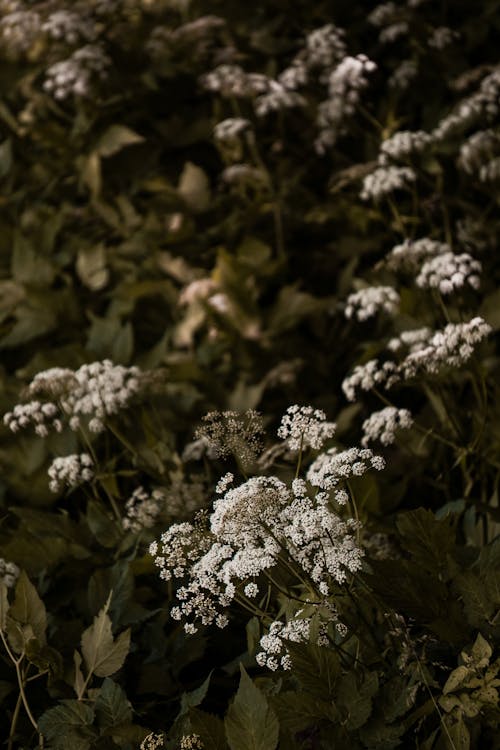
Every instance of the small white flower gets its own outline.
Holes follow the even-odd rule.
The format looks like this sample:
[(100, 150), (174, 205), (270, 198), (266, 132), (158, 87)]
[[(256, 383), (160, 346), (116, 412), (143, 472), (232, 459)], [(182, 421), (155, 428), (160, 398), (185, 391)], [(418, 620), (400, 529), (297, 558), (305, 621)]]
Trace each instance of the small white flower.
[(282, 419), (277, 435), (285, 441), (290, 449), (297, 450), (308, 448), (319, 449), (324, 445), (325, 441), (333, 437), (336, 427), (334, 423), (326, 421), (326, 416), (323, 411), (309, 406), (301, 406), (295, 405), (288, 408)]

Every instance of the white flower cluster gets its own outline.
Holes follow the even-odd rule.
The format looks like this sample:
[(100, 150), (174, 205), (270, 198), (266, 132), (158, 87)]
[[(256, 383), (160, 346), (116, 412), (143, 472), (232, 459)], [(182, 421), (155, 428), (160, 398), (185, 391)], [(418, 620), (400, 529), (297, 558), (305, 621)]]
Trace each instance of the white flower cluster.
[(205, 746), (201, 739), (200, 735), (192, 733), (188, 735), (183, 735), (180, 741), (180, 745), (179, 750), (204, 750)]
[(165, 505), (165, 497), (161, 490), (155, 490), (151, 493), (146, 492), (144, 488), (141, 486), (134, 490), (131, 497), (125, 502), (125, 510), (126, 514), (122, 521), (123, 528), (134, 533), (139, 533), (142, 529), (149, 528), (154, 526), (158, 517), (162, 511)]
[(458, 34), (450, 28), (442, 26), (434, 29), (428, 40), (428, 46), (434, 49), (441, 50), (445, 48), (457, 38)]
[(140, 746), (140, 750), (158, 750), (165, 747), (163, 737), (163, 735), (152, 732), (145, 737)]
[(64, 368), (54, 368), (38, 373), (27, 388), (27, 394), (32, 396), (49, 395), (52, 399), (44, 403), (37, 399), (25, 404), (16, 405), (13, 411), (4, 415), (4, 423), (14, 432), (33, 424), (38, 435), (47, 436), (49, 427), (61, 432), (64, 419), (69, 420), (69, 427), (74, 430), (79, 429), (81, 417), (88, 418), (88, 428), (93, 432), (102, 432), (105, 418), (115, 414), (126, 407), (133, 396), (139, 392), (141, 386), (140, 371), (136, 366), (128, 368), (120, 365), (114, 365), (109, 359), (80, 366), (76, 371)]
[(96, 30), (90, 20), (77, 13), (66, 10), (57, 10), (50, 14), (43, 23), (41, 27), (43, 32), (49, 35), (52, 39), (64, 42), (69, 45), (73, 45), (80, 41), (93, 41), (96, 37)]
[(475, 123), (483, 124), (497, 117), (500, 110), (500, 67), (499, 66), (483, 78), (476, 92), (462, 100), (452, 112), (440, 121), (432, 133), (432, 137), (436, 142), (443, 141), (450, 137), (461, 134)]
[(244, 131), (251, 127), (249, 120), (239, 117), (235, 118), (228, 118), (218, 123), (214, 128), (214, 137), (216, 141), (225, 142), (231, 142), (238, 138)]
[(416, 279), (417, 286), (424, 288), (435, 288), (445, 295), (449, 294), (468, 285), (475, 289), (480, 287), (480, 276), (482, 269), (481, 263), (467, 253), (457, 254), (446, 252), (438, 255), (424, 262)]
[(305, 49), (305, 57), (307, 66), (312, 69), (318, 68), (329, 71), (346, 56), (346, 46), (344, 40), (344, 31), (332, 24), (328, 24), (314, 30), (307, 35)]
[(36, 39), (40, 35), (42, 21), (39, 14), (32, 10), (24, 10), (18, 9), (3, 16), (0, 20), (0, 37), (8, 49), (18, 53), (28, 51), (32, 46)]
[(492, 331), (491, 326), (478, 316), (465, 323), (448, 324), (444, 329), (434, 332), (428, 341), (424, 342), (417, 348), (410, 352), (399, 366), (398, 371), (404, 379), (412, 378), (421, 373), (435, 374), (445, 367), (460, 367), (473, 355), (475, 346), (485, 339)]
[(470, 175), (477, 174), (481, 182), (492, 181), (498, 179), (498, 166), (500, 150), (500, 133), (492, 129), (477, 131), (461, 144), (458, 162), (459, 166)]
[[(326, 491), (334, 489), (344, 482), (353, 477), (358, 477), (363, 475), (368, 471), (372, 469), (379, 471), (385, 468), (384, 458), (375, 454), (368, 448), (361, 448), (353, 447), (342, 451), (333, 448), (322, 454), (312, 463), (307, 472), (307, 479), (314, 486)], [(348, 497), (346, 491), (335, 492), (335, 500), (342, 505), (346, 504)]]
[(387, 407), (379, 411), (372, 413), (363, 423), (362, 428), (363, 432), (362, 445), (367, 446), (369, 442), (379, 441), (385, 446), (392, 444), (395, 440), (397, 431), (401, 429), (409, 429), (413, 424), (413, 420), (410, 411), (406, 409), (399, 409), (395, 407)]
[(8, 588), (13, 588), (15, 585), (20, 574), (20, 569), (15, 563), (7, 561), (0, 557), (0, 580), (4, 582), (5, 586)]
[[(160, 544), (155, 542), (150, 547), (150, 552), (160, 570), (160, 577), (166, 580), (187, 576), (187, 583), (176, 591), (179, 604), (170, 611), (173, 619), (186, 619), (186, 632), (195, 632), (199, 623), (206, 625), (214, 623), (221, 628), (227, 624), (226, 609), (241, 591), (247, 598), (258, 595), (257, 577), (276, 565), (279, 557), (284, 554), (308, 576), (322, 596), (328, 595), (332, 582), (343, 583), (349, 573), (360, 569), (363, 552), (357, 545), (353, 533), (358, 524), (352, 520), (344, 521), (331, 509), (328, 492), (316, 492), (314, 499), (309, 496), (307, 482), (299, 479), (294, 480), (291, 489), (277, 477), (252, 477), (243, 484), (225, 491), (232, 478), (226, 474), (218, 488), (222, 495), (215, 500), (208, 530), (203, 531), (189, 523), (175, 524), (162, 535)], [(382, 459), (366, 449), (352, 449), (353, 453), (338, 459), (328, 456), (331, 473), (322, 475), (322, 481), (332, 483), (334, 472), (337, 484), (352, 475), (360, 475), (370, 468), (382, 468)]]
[(378, 159), (378, 163), (382, 166), (388, 165), (392, 161), (397, 161), (406, 160), (411, 155), (422, 152), (431, 140), (431, 136), (424, 131), (397, 131), (390, 137), (382, 141), (380, 148)]
[(50, 481), (49, 486), (52, 492), (57, 493), (65, 486), (72, 488), (84, 482), (92, 481), (94, 474), (94, 465), (90, 456), (85, 453), (80, 454), (73, 454), (63, 457), (58, 457), (53, 460), (48, 470)]
[(63, 425), (61, 419), (58, 418), (59, 410), (55, 403), (50, 402), (42, 403), (37, 399), (26, 404), (19, 404), (14, 407), (13, 411), (5, 414), (3, 418), (4, 424), (14, 433), (30, 425), (34, 425), (35, 433), (41, 437), (46, 437), (49, 433), (49, 429), (52, 428), (58, 432), (62, 430)]
[(58, 100), (63, 100), (72, 95), (77, 96), (87, 96), (90, 92), (93, 81), (104, 79), (111, 62), (109, 58), (104, 52), (101, 46), (96, 44), (89, 44), (76, 50), (69, 58), (58, 62), (49, 67), (46, 72), (46, 78), (43, 85), (44, 90), (51, 94)]
[(436, 241), (429, 238), (423, 238), (416, 240), (406, 240), (402, 243), (395, 246), (392, 249), (386, 256), (386, 263), (388, 268), (394, 271), (402, 271), (415, 272), (425, 260), (439, 256), (439, 255), (451, 253), (451, 249), (449, 245), (445, 243)]
[(329, 75), (328, 84), (328, 98), (319, 105), (317, 121), (320, 132), (315, 142), (316, 150), (320, 153), (324, 153), (326, 149), (334, 145), (340, 132), (345, 119), (354, 114), (362, 91), (368, 84), (367, 75), (376, 69), (376, 64), (361, 53), (355, 57), (345, 56)]
[(352, 402), (356, 401), (357, 390), (369, 391), (378, 386), (391, 387), (389, 386), (398, 380), (395, 375), (397, 368), (396, 364), (390, 360), (382, 363), (377, 359), (372, 359), (364, 364), (356, 366), (351, 374), (343, 380), (341, 387), (347, 399)]
[(201, 77), (201, 83), (207, 90), (220, 93), (222, 97), (249, 98), (267, 92), (269, 88), (269, 78), (264, 75), (256, 73), (247, 73), (240, 66), (233, 64), (223, 64), (216, 67), (215, 69)]
[(348, 401), (355, 401), (358, 389), (368, 391), (379, 385), (389, 388), (396, 383), (423, 374), (436, 374), (445, 367), (460, 367), (471, 357), (476, 346), (492, 332), (491, 326), (478, 316), (465, 323), (449, 324), (442, 330), (432, 331), (426, 327), (405, 332), (390, 340), (387, 347), (389, 351), (397, 352), (406, 347), (410, 350), (398, 365), (392, 361), (387, 361), (382, 364), (376, 359), (370, 361), (363, 365), (356, 366), (352, 373), (342, 382), (342, 389)]
[(407, 88), (417, 75), (418, 71), (417, 65), (414, 60), (409, 59), (407, 60), (403, 60), (396, 68), (388, 80), (389, 89), (390, 88), (403, 91)]
[(293, 405), (289, 407), (283, 417), (277, 435), (285, 441), (291, 450), (298, 450), (310, 447), (317, 450), (323, 447), (325, 441), (333, 437), (336, 427), (335, 423), (327, 422), (325, 413), (321, 410), (308, 406)]
[[(269, 79), (268, 88), (266, 92), (256, 97), (254, 105), (256, 114), (261, 118), (270, 112), (306, 105), (306, 100), (294, 90), (297, 81), (296, 77), (291, 79), (291, 75), (287, 74), (279, 80)], [(287, 87), (290, 82), (293, 87)]]
[(358, 321), (364, 321), (375, 315), (380, 309), (389, 314), (396, 312), (399, 306), (400, 298), (395, 289), (389, 286), (374, 286), (362, 289), (348, 296), (344, 312), (346, 318), (350, 319), (355, 316)]
[(360, 196), (363, 200), (377, 200), (397, 190), (405, 189), (416, 180), (416, 173), (412, 168), (390, 165), (386, 166), (380, 166), (371, 173), (365, 176), (363, 180), (363, 184)]
[(310, 641), (311, 618), (297, 618), (288, 621), (286, 624), (279, 620), (274, 621), (270, 626), (267, 634), (261, 637), (260, 642), (261, 651), (256, 656), (257, 664), (262, 667), (266, 667), (272, 671), (274, 671), (281, 667), (284, 670), (289, 670), (292, 666), (291, 658), (286, 648), (286, 641), (294, 643), (306, 643)]

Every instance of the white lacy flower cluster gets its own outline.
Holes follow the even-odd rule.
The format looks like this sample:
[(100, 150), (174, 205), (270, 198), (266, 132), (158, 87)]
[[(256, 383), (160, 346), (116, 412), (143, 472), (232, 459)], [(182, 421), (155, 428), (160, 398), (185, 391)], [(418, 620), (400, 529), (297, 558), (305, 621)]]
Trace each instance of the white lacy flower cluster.
[(405, 189), (416, 180), (416, 172), (410, 167), (402, 167), (391, 165), (386, 166), (380, 166), (371, 173), (364, 177), (360, 197), (364, 200), (377, 200), (397, 190)]
[(35, 11), (31, 10), (23, 10), (19, 8), (3, 16), (0, 20), (0, 39), (10, 51), (19, 53), (26, 52), (31, 48), (41, 31), (41, 27), (42, 23), (40, 15)]
[(371, 442), (379, 441), (385, 446), (392, 444), (395, 440), (397, 431), (403, 429), (408, 429), (412, 427), (413, 421), (410, 411), (406, 409), (399, 409), (395, 407), (387, 407), (379, 411), (372, 413), (363, 423), (362, 428), (363, 432), (362, 445), (366, 446)]
[(274, 621), (270, 626), (267, 634), (261, 637), (260, 642), (261, 651), (256, 656), (257, 663), (262, 667), (266, 667), (272, 671), (274, 671), (281, 667), (284, 671), (292, 668), (292, 662), (289, 654), (286, 648), (286, 642), (299, 643), (308, 643), (310, 639), (311, 618), (297, 618), (289, 620), (286, 624), (279, 620)]
[(415, 78), (418, 72), (418, 68), (416, 62), (410, 58), (402, 61), (395, 69), (388, 80), (388, 87), (394, 89), (402, 91), (408, 88), (410, 84)]
[(94, 477), (94, 465), (91, 457), (87, 453), (73, 454), (67, 456), (54, 458), (48, 470), (48, 474), (50, 479), (49, 486), (52, 492), (57, 493), (65, 486), (71, 488), (75, 487), (82, 483), (91, 481)]
[(410, 350), (400, 363), (389, 361), (381, 363), (376, 358), (362, 365), (358, 365), (342, 384), (342, 389), (348, 401), (355, 401), (359, 390), (369, 391), (378, 386), (389, 388), (396, 383), (424, 374), (434, 375), (447, 367), (461, 367), (473, 354), (476, 346), (492, 332), (492, 327), (480, 317), (476, 317), (466, 323), (448, 324), (443, 330), (433, 331), (426, 327), (404, 332), (397, 337), (390, 340), (387, 347), (389, 351), (398, 352), (406, 348)]
[(478, 176), (480, 181), (487, 182), (498, 180), (500, 177), (500, 133), (492, 129), (477, 131), (461, 144), (458, 164), (463, 170), (469, 174)]
[(82, 416), (87, 421), (90, 431), (99, 433), (103, 430), (106, 417), (114, 415), (128, 406), (129, 402), (141, 389), (141, 371), (136, 367), (126, 367), (113, 364), (110, 359), (82, 365), (77, 371), (64, 368), (51, 368), (36, 375), (27, 389), (28, 396), (49, 396), (51, 400), (42, 403), (38, 398), (26, 404), (16, 405), (12, 412), (5, 414), (3, 419), (6, 426), (14, 432), (33, 424), (36, 433), (42, 437), (47, 435), (50, 427), (60, 432), (66, 419), (71, 430), (79, 430)]
[(448, 27), (442, 26), (434, 29), (428, 39), (428, 46), (434, 49), (442, 50), (454, 41), (459, 35), (453, 30)]
[(164, 735), (152, 732), (145, 737), (140, 746), (140, 750), (158, 750), (165, 747), (164, 742), (163, 736)]
[[(229, 474), (222, 478), (217, 487), (220, 496), (215, 500), (208, 530), (201, 530), (190, 523), (174, 524), (162, 535), (160, 544), (155, 542), (150, 546), (150, 552), (160, 570), (160, 577), (166, 580), (187, 576), (187, 583), (177, 590), (178, 605), (171, 612), (173, 619), (184, 619), (186, 632), (195, 632), (199, 624), (223, 627), (227, 624), (227, 607), (240, 596), (252, 598), (258, 594), (258, 577), (275, 566), (283, 555), (312, 581), (320, 595), (327, 597), (334, 582), (343, 583), (349, 573), (360, 569), (363, 552), (357, 545), (353, 533), (358, 523), (351, 519), (345, 521), (331, 508), (328, 490), (335, 488), (337, 502), (346, 502), (341, 485), (351, 476), (359, 476), (371, 468), (382, 469), (384, 460), (367, 449), (352, 449), (339, 453), (329, 451), (320, 466), (317, 459), (308, 475), (309, 482), (296, 478), (290, 487), (276, 477), (252, 477), (240, 486), (228, 488), (234, 478)], [(315, 425), (311, 438), (316, 445), (318, 437)], [(292, 430), (293, 439), (299, 438)]]
[(192, 733), (188, 735), (183, 735), (180, 741), (180, 745), (179, 750), (204, 750), (205, 746), (199, 734)]
[(318, 110), (317, 123), (320, 131), (315, 143), (316, 150), (321, 154), (328, 148), (334, 145), (341, 130), (345, 119), (353, 115), (360, 98), (361, 93), (368, 84), (368, 75), (376, 69), (376, 64), (361, 53), (355, 57), (345, 56), (329, 75), (328, 84), (328, 98), (320, 104)]
[(391, 137), (384, 140), (381, 144), (378, 159), (378, 163), (382, 166), (386, 166), (392, 161), (396, 161), (407, 160), (411, 155), (421, 153), (431, 141), (431, 136), (424, 131), (397, 131)]
[(344, 312), (346, 318), (350, 319), (355, 316), (358, 321), (364, 321), (376, 315), (378, 311), (382, 310), (388, 314), (392, 314), (398, 310), (400, 299), (399, 295), (393, 287), (387, 286), (375, 286), (362, 289), (348, 296)]
[(122, 522), (123, 528), (134, 533), (139, 533), (142, 529), (151, 528), (156, 524), (161, 514), (176, 519), (189, 516), (195, 511), (199, 510), (205, 503), (205, 492), (203, 486), (200, 482), (186, 482), (179, 479), (174, 479), (169, 487), (161, 488), (155, 488), (150, 493), (141, 486), (137, 488), (126, 502), (125, 507), (126, 514)]
[(69, 45), (73, 45), (80, 41), (93, 41), (96, 37), (97, 33), (95, 27), (89, 19), (77, 13), (67, 10), (58, 10), (51, 13), (42, 24), (41, 29), (53, 39), (64, 42)]
[(3, 582), (7, 588), (13, 588), (15, 585), (20, 574), (20, 569), (15, 563), (7, 561), (0, 557), (0, 581), (4, 581)]
[(256, 96), (267, 91), (269, 86), (269, 78), (263, 74), (253, 73), (248, 73), (241, 68), (241, 66), (234, 64), (222, 64), (200, 78), (200, 82), (207, 90), (215, 92), (226, 98), (247, 98)]
[(321, 410), (308, 406), (293, 405), (289, 407), (283, 417), (277, 434), (287, 445), (291, 450), (305, 449), (310, 447), (317, 450), (323, 447), (324, 443), (334, 435), (336, 428), (336, 423), (327, 422), (325, 413)]
[(457, 254), (446, 252), (429, 259), (424, 262), (416, 279), (417, 286), (424, 288), (437, 288), (442, 294), (447, 295), (467, 285), (477, 290), (480, 285), (480, 275), (482, 271), (482, 264), (467, 253)]
[(440, 142), (450, 137), (454, 137), (461, 134), (470, 127), (476, 123), (483, 125), (498, 117), (500, 110), (500, 67), (496, 67), (493, 71), (483, 78), (476, 92), (462, 100), (451, 113), (441, 120), (437, 127), (433, 130), (432, 135), (434, 142)]
[(72, 95), (77, 96), (88, 96), (95, 81), (103, 80), (107, 74), (107, 70), (112, 62), (99, 44), (89, 44), (78, 49), (68, 58), (54, 64), (47, 69), (43, 89), (59, 100), (63, 100)]
[(418, 270), (423, 261), (442, 255), (451, 253), (451, 247), (446, 243), (436, 241), (429, 238), (421, 238), (417, 240), (407, 240), (393, 247), (391, 251), (386, 255), (385, 261), (388, 268), (394, 271), (401, 271), (414, 272)]
[(234, 118), (228, 118), (218, 123), (214, 128), (214, 136), (215, 140), (223, 143), (232, 142), (235, 140), (239, 140), (239, 136), (246, 130), (251, 127), (249, 120), (239, 117)]

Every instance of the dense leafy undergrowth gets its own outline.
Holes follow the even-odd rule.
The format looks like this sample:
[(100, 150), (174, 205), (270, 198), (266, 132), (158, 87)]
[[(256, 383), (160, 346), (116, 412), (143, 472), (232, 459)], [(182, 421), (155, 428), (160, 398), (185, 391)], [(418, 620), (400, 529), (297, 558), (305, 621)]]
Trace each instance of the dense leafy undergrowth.
[(233, 3), (222, 0), (0, 0), (0, 173), (2, 180), (0, 228), (0, 404), (4, 417), (0, 440), (0, 747), (10, 750), (153, 750), (327, 750), (331, 748), (453, 750), (499, 748), (500, 622), (499, 232), (500, 140), (499, 10), (497, 2), (282, 2)]

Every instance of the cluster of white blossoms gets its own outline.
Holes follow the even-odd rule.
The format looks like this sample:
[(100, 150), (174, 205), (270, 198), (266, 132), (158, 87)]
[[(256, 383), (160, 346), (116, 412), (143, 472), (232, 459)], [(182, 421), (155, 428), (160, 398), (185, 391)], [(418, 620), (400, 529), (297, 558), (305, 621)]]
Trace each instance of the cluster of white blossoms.
[(164, 735), (152, 732), (145, 737), (140, 746), (140, 750), (158, 750), (165, 747), (164, 742), (163, 736)]
[(477, 175), (482, 182), (492, 181), (498, 178), (498, 166), (500, 150), (500, 132), (492, 129), (478, 131), (465, 140), (461, 145), (458, 162), (459, 166), (467, 173), (473, 175)]
[(141, 486), (134, 490), (131, 496), (125, 503), (125, 515), (122, 521), (122, 525), (125, 530), (135, 533), (139, 533), (142, 529), (150, 528), (154, 526), (165, 505), (165, 497), (161, 490), (156, 489), (149, 493)]
[(400, 409), (390, 406), (371, 414), (363, 423), (362, 428), (363, 432), (362, 445), (366, 446), (371, 442), (379, 441), (385, 446), (394, 443), (396, 436), (398, 430), (411, 428), (413, 424), (413, 419), (409, 410), (405, 409)]
[(434, 29), (430, 35), (427, 41), (428, 46), (434, 49), (442, 50), (454, 41), (458, 37), (458, 33), (448, 27), (442, 26)]
[(310, 639), (311, 618), (299, 618), (289, 620), (286, 624), (279, 620), (274, 621), (270, 626), (267, 634), (261, 637), (259, 645), (262, 650), (256, 655), (257, 664), (262, 667), (266, 667), (272, 671), (279, 669), (288, 670), (292, 668), (292, 662), (286, 647), (286, 642), (299, 643), (308, 643)]
[(416, 172), (410, 167), (402, 167), (391, 165), (377, 167), (372, 173), (364, 176), (360, 197), (364, 200), (377, 200), (397, 190), (405, 189), (416, 180)]
[(91, 457), (87, 453), (73, 454), (67, 456), (54, 458), (48, 470), (48, 474), (50, 479), (49, 486), (52, 492), (57, 493), (64, 487), (72, 488), (77, 486), (82, 483), (91, 481), (94, 477), (94, 464)]
[(378, 311), (382, 310), (389, 314), (395, 313), (398, 309), (400, 301), (400, 296), (393, 287), (387, 286), (372, 286), (360, 290), (348, 296), (344, 312), (346, 318), (350, 319), (355, 316), (358, 321), (364, 321), (376, 315)]
[(381, 362), (377, 359), (373, 359), (361, 365), (355, 366), (353, 372), (343, 380), (341, 387), (347, 399), (353, 403), (356, 399), (358, 390), (369, 391), (378, 386), (387, 387), (397, 381), (396, 374), (397, 367), (394, 362), (390, 361)]
[(418, 69), (416, 62), (410, 58), (402, 61), (395, 69), (388, 80), (388, 86), (390, 88), (402, 91), (408, 88), (417, 75)]
[(130, 498), (125, 503), (125, 515), (122, 521), (123, 528), (134, 533), (138, 533), (143, 529), (150, 528), (157, 524), (160, 514), (173, 519), (177, 519), (190, 516), (205, 504), (205, 492), (201, 481), (186, 482), (175, 478), (167, 488), (155, 488), (150, 493), (141, 486), (135, 489)]
[(239, 65), (233, 64), (221, 64), (208, 73), (201, 77), (200, 81), (204, 88), (210, 91), (217, 92), (222, 96), (228, 98), (249, 98), (268, 91), (269, 85), (269, 78), (264, 75), (256, 73), (248, 73), (242, 69)]
[(500, 110), (500, 66), (495, 69), (483, 78), (477, 91), (461, 101), (451, 113), (441, 120), (437, 127), (431, 132), (434, 142), (440, 142), (457, 135), (461, 135), (467, 129), (477, 123), (481, 125), (490, 122), (497, 117)]
[[(309, 579), (318, 596), (327, 598), (335, 583), (340, 584), (361, 567), (363, 552), (356, 542), (354, 534), (359, 524), (352, 519), (344, 520), (334, 511), (328, 490), (334, 488), (337, 502), (345, 504), (348, 498), (342, 484), (351, 476), (359, 476), (372, 468), (383, 469), (383, 460), (368, 449), (353, 449), (336, 454), (330, 450), (325, 456), (324, 465), (315, 462), (308, 480), (294, 479), (290, 487), (275, 476), (256, 476), (235, 487), (231, 486), (235, 477), (227, 473), (217, 484), (218, 497), (215, 501), (205, 529), (187, 522), (173, 525), (149, 548), (163, 579), (188, 578), (177, 591), (178, 604), (171, 611), (172, 618), (185, 621), (185, 632), (196, 632), (199, 625), (215, 624), (222, 629), (228, 623), (227, 608), (234, 601), (242, 597), (250, 600), (259, 594), (258, 577), (267, 575), (282, 557)], [(315, 414), (315, 409), (298, 408), (285, 416), (284, 439), (298, 446), (303, 434), (310, 445), (321, 445), (325, 437), (324, 413)], [(327, 434), (333, 433), (331, 424)]]
[(381, 142), (378, 158), (378, 163), (382, 166), (388, 165), (392, 161), (397, 161), (406, 160), (412, 155), (422, 152), (431, 141), (431, 136), (424, 131), (397, 131), (390, 137)]
[(42, 23), (40, 15), (36, 11), (30, 10), (23, 10), (19, 8), (3, 16), (0, 20), (0, 38), (7, 48), (16, 52), (25, 52), (30, 49), (40, 33)]
[(200, 736), (196, 733), (192, 733), (188, 735), (183, 735), (180, 742), (179, 750), (204, 750), (205, 746)]
[(357, 390), (369, 391), (379, 386), (387, 389), (402, 380), (410, 379), (422, 374), (436, 374), (445, 367), (461, 367), (473, 354), (476, 346), (492, 332), (491, 326), (479, 316), (467, 322), (455, 324), (449, 323), (444, 329), (435, 331), (425, 327), (403, 332), (389, 341), (387, 347), (387, 351), (400, 352), (407, 350), (406, 356), (398, 363), (389, 360), (381, 363), (376, 358), (362, 365), (356, 366), (351, 374), (342, 382), (342, 389), (348, 401), (356, 401)]
[(398, 371), (403, 379), (412, 378), (421, 373), (435, 374), (445, 367), (460, 367), (473, 355), (475, 347), (489, 335), (492, 330), (491, 326), (480, 317), (476, 317), (466, 323), (448, 324), (444, 329), (433, 332), (429, 339), (421, 343), (419, 347), (410, 352), (399, 366)]
[(239, 136), (245, 131), (251, 127), (250, 120), (240, 117), (235, 117), (233, 118), (228, 118), (216, 124), (214, 128), (214, 136), (215, 140), (224, 143), (228, 142), (230, 143), (239, 139)]
[(28, 396), (44, 396), (50, 399), (43, 402), (38, 398), (28, 403), (16, 405), (13, 411), (4, 415), (4, 423), (14, 432), (33, 424), (37, 434), (43, 437), (47, 435), (50, 427), (60, 432), (66, 421), (72, 430), (79, 430), (83, 416), (90, 430), (97, 433), (103, 430), (106, 417), (114, 415), (128, 406), (129, 402), (141, 389), (141, 371), (136, 367), (126, 367), (113, 364), (109, 359), (83, 365), (75, 371), (65, 368), (51, 368), (37, 374), (26, 389)]
[(346, 46), (344, 40), (344, 31), (338, 27), (332, 24), (327, 24), (312, 31), (307, 35), (304, 53), (305, 60), (308, 67), (312, 69), (318, 68), (328, 72), (346, 56)]
[(89, 44), (78, 49), (68, 58), (53, 64), (47, 69), (43, 89), (59, 100), (63, 100), (72, 95), (81, 97), (89, 95), (94, 81), (104, 79), (111, 62), (101, 46), (96, 44)]
[[(291, 79), (291, 74), (280, 77), (280, 80), (269, 79), (268, 88), (266, 92), (256, 97), (254, 105), (257, 116), (262, 117), (273, 111), (278, 111), (305, 105), (306, 101), (303, 96), (297, 93), (293, 88), (297, 82), (296, 78)], [(291, 82), (292, 86), (288, 87)]]
[(467, 253), (457, 254), (446, 252), (429, 259), (424, 262), (416, 279), (417, 286), (424, 288), (435, 288), (445, 295), (449, 294), (468, 285), (474, 289), (478, 289), (480, 285), (480, 276), (482, 269), (482, 264)]
[(283, 417), (277, 435), (285, 441), (289, 449), (298, 450), (310, 447), (317, 450), (322, 448), (326, 440), (332, 438), (336, 429), (336, 424), (332, 422), (327, 422), (325, 413), (321, 410), (308, 406), (293, 405), (289, 407)]
[(69, 45), (73, 45), (80, 41), (92, 41), (96, 38), (97, 34), (95, 26), (91, 21), (80, 14), (67, 10), (59, 10), (50, 13), (41, 26), (42, 31), (49, 35), (52, 39), (64, 42)]
[(414, 272), (419, 269), (423, 261), (442, 255), (452, 253), (450, 246), (446, 243), (440, 242), (426, 237), (415, 240), (407, 240), (393, 247), (390, 252), (386, 255), (385, 262), (388, 268), (394, 271), (401, 271)]
[(3, 582), (7, 588), (13, 588), (15, 585), (20, 574), (20, 570), (18, 566), (14, 563), (6, 560), (0, 557), (0, 581), (4, 581)]
[(334, 145), (346, 119), (354, 114), (362, 92), (368, 84), (368, 75), (376, 69), (376, 64), (361, 53), (355, 57), (345, 56), (331, 72), (328, 79), (328, 98), (319, 105), (318, 109), (317, 124), (320, 131), (315, 143), (316, 150), (321, 154), (325, 153), (326, 149)]
[(374, 454), (370, 449), (353, 447), (340, 451), (336, 448), (331, 448), (325, 453), (318, 456), (308, 469), (307, 478), (311, 485), (325, 491), (335, 490), (334, 499), (341, 505), (345, 505), (348, 499), (347, 493), (343, 490), (337, 491), (338, 486), (353, 477), (360, 477), (373, 468), (378, 471), (385, 469), (385, 462), (382, 456)]

